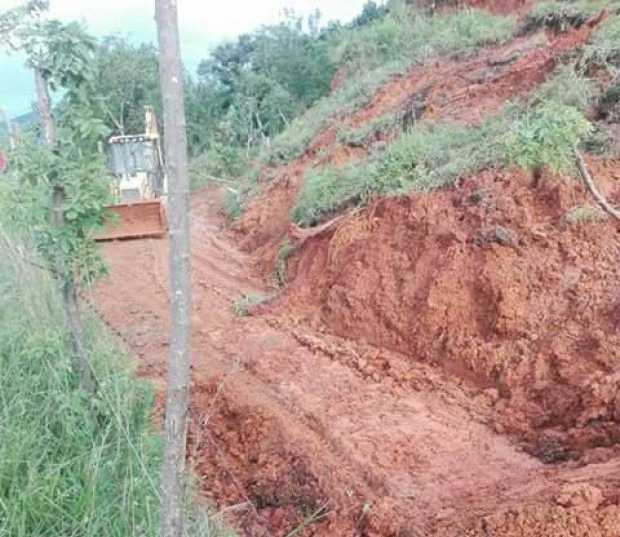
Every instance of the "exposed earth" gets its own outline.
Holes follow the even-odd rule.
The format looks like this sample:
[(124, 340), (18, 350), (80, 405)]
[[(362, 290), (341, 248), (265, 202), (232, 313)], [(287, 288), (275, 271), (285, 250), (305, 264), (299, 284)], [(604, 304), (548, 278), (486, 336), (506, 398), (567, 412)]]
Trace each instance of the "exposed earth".
[[(241, 535), (285, 537), (291, 535), (383, 537), (430, 536), (488, 536), (615, 537), (620, 536), (620, 228), (591, 209), (588, 218), (575, 217), (591, 202), (580, 183), (546, 173), (535, 178), (517, 170), (489, 170), (461, 181), (459, 186), (430, 193), (375, 200), (370, 206), (306, 231), (291, 225), (290, 214), (305, 168), (326, 162), (343, 163), (362, 156), (360, 151), (337, 144), (335, 129), (327, 129), (300, 160), (271, 172), (272, 177), (232, 230), (220, 214), (218, 189), (207, 189), (192, 196), (193, 330), (193, 374), (189, 457), (201, 482), (204, 494), (218, 506)], [(347, 121), (361, 125), (424, 94), (424, 116), (475, 123), (542, 83), (563, 54), (588, 38), (591, 24), (560, 35), (532, 34), (467, 59), (442, 59), (389, 82), (368, 106)], [(138, 373), (162, 385), (167, 357), (169, 300), (166, 238), (106, 243), (104, 249), (111, 275), (96, 291), (95, 302), (105, 319), (138, 357)], [(620, 204), (620, 161), (588, 156), (589, 167), (608, 199)], [(278, 290), (272, 283), (280, 246), (286, 238), (294, 249), (285, 262), (285, 286)]]

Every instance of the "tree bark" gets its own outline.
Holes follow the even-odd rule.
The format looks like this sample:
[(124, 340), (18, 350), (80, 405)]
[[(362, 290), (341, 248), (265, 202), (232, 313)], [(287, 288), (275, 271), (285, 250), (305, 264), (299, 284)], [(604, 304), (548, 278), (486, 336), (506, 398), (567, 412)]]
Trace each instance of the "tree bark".
[(9, 146), (12, 151), (16, 148), (16, 144), (15, 135), (12, 123), (9, 117), (1, 107), (0, 109), (0, 120), (5, 124), (7, 132), (9, 139)]
[[(74, 371), (78, 377), (80, 388), (93, 395), (96, 390), (96, 385), (83, 340), (83, 325), (80, 312), (77, 290), (73, 274), (62, 255), (60, 253), (56, 258), (55, 265), (56, 275), (60, 282), (65, 323), (70, 333), (73, 353), (72, 360)], [(39, 116), (43, 139), (46, 146), (53, 148), (55, 144), (55, 128), (53, 120), (51, 104), (47, 83), (40, 70), (35, 68), (35, 82), (37, 98), (37, 109)], [(64, 214), (65, 198), (65, 192), (63, 186), (55, 186), (53, 193), (53, 225), (60, 230), (65, 224)]]
[(184, 474), (186, 450), (188, 401), (190, 373), (190, 321), (191, 299), (189, 227), (189, 194), (186, 127), (183, 90), (183, 75), (181, 63), (176, 0), (155, 0), (160, 60), (160, 79), (164, 116), (165, 148), (169, 186), (169, 200), (168, 204), (170, 245), (169, 255), (171, 295), (171, 332), (168, 362), (165, 428), (165, 449), (162, 476), (161, 537), (182, 537), (184, 522), (185, 478)]
[(55, 130), (52, 113), (51, 101), (46, 80), (39, 69), (35, 67), (35, 84), (37, 99), (37, 111), (39, 115), (39, 120), (42, 131), (42, 135), (45, 145), (52, 149), (55, 144)]

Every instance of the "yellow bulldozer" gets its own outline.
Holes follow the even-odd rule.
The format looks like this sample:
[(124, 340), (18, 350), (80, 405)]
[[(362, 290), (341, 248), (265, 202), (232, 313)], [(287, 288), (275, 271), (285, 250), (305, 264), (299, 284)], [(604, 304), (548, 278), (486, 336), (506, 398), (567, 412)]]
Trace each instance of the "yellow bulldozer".
[(145, 106), (145, 130), (144, 134), (114, 136), (110, 138), (106, 149), (108, 169), (112, 178), (112, 193), (115, 199), (115, 204), (107, 207), (110, 216), (106, 219), (103, 231), (97, 235), (96, 240), (100, 241), (143, 238), (164, 236), (167, 230), (165, 211), (165, 205), (167, 190), (167, 181), (159, 133), (153, 107)]

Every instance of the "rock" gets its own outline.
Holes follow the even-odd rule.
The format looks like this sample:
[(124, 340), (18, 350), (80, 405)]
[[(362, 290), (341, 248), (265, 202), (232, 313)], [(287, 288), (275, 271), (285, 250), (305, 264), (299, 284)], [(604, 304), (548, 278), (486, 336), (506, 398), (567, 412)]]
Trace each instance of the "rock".
[(561, 506), (581, 510), (595, 510), (600, 506), (604, 499), (602, 491), (598, 488), (586, 483), (572, 483), (564, 486), (559, 494), (556, 498), (556, 503)]

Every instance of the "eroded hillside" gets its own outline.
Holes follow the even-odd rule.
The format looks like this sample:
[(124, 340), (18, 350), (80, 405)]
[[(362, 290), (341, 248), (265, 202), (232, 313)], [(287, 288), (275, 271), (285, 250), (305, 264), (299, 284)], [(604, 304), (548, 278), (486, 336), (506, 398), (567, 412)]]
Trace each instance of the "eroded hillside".
[[(563, 166), (523, 166), (505, 137), (536, 121), (579, 109), (595, 128), (584, 129), (586, 164), (610, 202), (620, 204), (620, 162), (614, 149), (617, 117), (602, 106), (614, 85), (613, 76), (594, 59), (597, 52), (614, 53), (601, 45), (600, 36), (615, 32), (619, 6), (614, 2), (584, 2), (583, 12), (556, 13), (553, 6), (508, 1), (469, 3), (512, 18), (502, 33), (487, 39), (470, 32), (477, 45), (463, 55), (449, 49), (416, 62), (401, 75), (393, 74), (360, 106), (329, 119), (299, 156), (289, 150), (294, 136), (274, 144), (279, 156), (262, 169), (257, 193), (246, 202), (242, 216), (229, 228), (217, 206), (218, 188), (195, 193), (192, 212), (195, 310), (193, 320), (194, 376), (190, 457), (203, 480), (202, 487), (244, 535), (391, 536), (616, 536), (620, 534), (620, 357), (618, 353), (620, 322), (619, 236), (617, 223), (600, 211), (580, 181)], [(97, 299), (104, 316), (140, 356), (143, 375), (161, 378), (167, 343), (165, 241), (108, 244), (111, 281), (99, 289)], [(439, 7), (436, 17), (453, 17), (458, 7)]]

